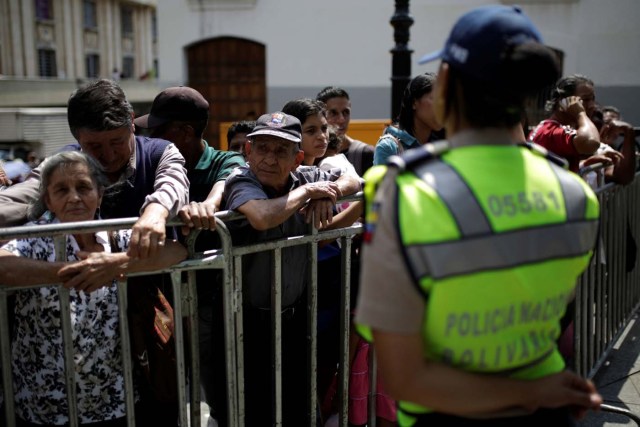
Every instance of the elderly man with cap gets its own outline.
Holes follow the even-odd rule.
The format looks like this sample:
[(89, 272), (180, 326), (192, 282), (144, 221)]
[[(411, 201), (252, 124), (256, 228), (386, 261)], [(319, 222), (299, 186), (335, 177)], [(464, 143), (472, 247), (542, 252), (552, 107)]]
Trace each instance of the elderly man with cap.
[[(137, 118), (134, 122), (138, 127), (149, 129), (151, 137), (164, 139), (173, 142), (184, 157), (189, 181), (189, 204), (184, 206), (179, 212), (180, 217), (187, 225), (182, 229), (185, 236), (192, 227), (204, 230), (213, 230), (215, 226), (215, 212), (219, 210), (224, 186), (224, 181), (234, 168), (245, 164), (244, 157), (239, 153), (216, 150), (202, 138), (209, 119), (209, 103), (199, 92), (192, 88), (181, 86), (166, 89), (156, 96), (149, 114)], [(224, 407), (226, 403), (223, 396), (216, 396), (215, 382), (223, 379), (216, 378), (214, 372), (217, 365), (224, 363), (223, 355), (224, 341), (222, 319), (222, 302), (219, 287), (213, 286), (216, 281), (216, 270), (198, 270), (196, 274), (199, 323), (200, 378), (205, 400), (211, 408), (211, 417), (218, 418), (219, 407)], [(216, 233), (201, 232), (196, 242), (196, 251), (202, 251), (220, 246)]]
[[(226, 182), (222, 207), (245, 214), (246, 220), (228, 223), (235, 245), (246, 244), (305, 234), (309, 231), (309, 223), (313, 217), (317, 228), (328, 226), (332, 221), (332, 210), (337, 198), (357, 192), (361, 186), (357, 179), (347, 175), (340, 176), (340, 169), (327, 173), (315, 167), (299, 167), (305, 154), (300, 150), (301, 124), (295, 117), (279, 112), (262, 115), (257, 121), (245, 147), (248, 164), (234, 170)], [(242, 261), (243, 273), (245, 389), (246, 400), (246, 425), (270, 425), (272, 420), (272, 403), (273, 389), (271, 359), (269, 355), (271, 345), (271, 280), (274, 276), (273, 256), (269, 251), (244, 256)], [(283, 420), (285, 426), (309, 425), (307, 414), (308, 379), (306, 349), (307, 322), (306, 299), (308, 255), (306, 245), (283, 248), (282, 253), (282, 318)]]

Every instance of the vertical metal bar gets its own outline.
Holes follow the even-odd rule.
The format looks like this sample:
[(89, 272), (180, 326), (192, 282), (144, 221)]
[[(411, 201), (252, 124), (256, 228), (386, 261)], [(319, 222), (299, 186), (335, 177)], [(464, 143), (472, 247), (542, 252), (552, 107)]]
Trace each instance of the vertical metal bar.
[(625, 254), (624, 259), (625, 261), (624, 266), (625, 282), (627, 289), (627, 295), (626, 299), (630, 308), (629, 312), (631, 312), (633, 307), (635, 307), (636, 303), (634, 296), (634, 283), (632, 280), (632, 271), (626, 271), (629, 267), (628, 262), (632, 262), (628, 257), (630, 248), (627, 245), (626, 237), (627, 233), (632, 233), (631, 228), (630, 219), (636, 212), (636, 206), (632, 204), (632, 191), (633, 187), (629, 186), (624, 189), (626, 202), (624, 219), (625, 229)]
[(602, 192), (597, 195), (600, 203), (600, 217), (597, 254), (598, 258), (599, 275), (598, 292), (598, 308), (599, 312), (597, 320), (598, 325), (597, 337), (596, 337), (599, 354), (604, 350), (604, 338), (606, 334), (606, 319), (608, 307), (606, 301), (606, 282), (607, 272), (605, 248), (605, 234), (606, 210), (604, 206), (604, 195)]
[(607, 194), (606, 208), (607, 212), (607, 219), (605, 233), (605, 252), (607, 255), (607, 271), (606, 290), (607, 312), (606, 332), (605, 343), (607, 343), (612, 339), (613, 333), (613, 327), (615, 316), (615, 297), (612, 291), (613, 286), (612, 283), (612, 278), (611, 253), (610, 248), (613, 243), (611, 238), (612, 234), (612, 219), (610, 214), (610, 209), (612, 208), (611, 195)]
[(612, 257), (611, 262), (613, 273), (613, 286), (615, 293), (615, 302), (616, 316), (614, 328), (614, 336), (617, 335), (618, 330), (622, 327), (625, 316), (623, 312), (623, 304), (622, 297), (623, 293), (620, 284), (619, 264), (620, 252), (620, 224), (618, 224), (619, 214), (618, 216), (617, 211), (620, 207), (620, 192), (616, 190), (614, 197), (615, 204), (613, 214), (614, 216), (612, 238)]
[(377, 423), (377, 374), (377, 363), (375, 353), (375, 348), (371, 342), (368, 349), (369, 379), (368, 413), (368, 421), (367, 426), (376, 427)]
[(584, 341), (584, 346), (587, 350), (586, 353), (588, 357), (586, 366), (592, 367), (597, 359), (597, 355), (595, 351), (595, 344), (593, 339), (594, 335), (596, 310), (595, 309), (595, 295), (596, 271), (596, 259), (593, 257), (588, 268), (588, 282), (586, 283), (587, 289), (585, 313), (586, 311), (586, 325), (585, 334), (581, 337)]
[[(242, 334), (242, 268), (241, 257), (237, 257), (236, 261), (232, 255), (232, 243), (230, 234), (228, 229), (223, 221), (216, 219), (216, 230), (221, 240), (221, 246), (223, 251), (224, 263), (222, 282), (224, 330), (227, 399), (227, 422), (229, 427), (239, 427), (244, 425), (244, 393), (239, 390), (244, 390)], [(238, 268), (234, 270), (236, 263)]]
[(274, 254), (274, 264), (273, 268), (274, 274), (272, 278), (271, 299), (271, 317), (272, 351), (273, 371), (272, 375), (273, 381), (273, 404), (274, 426), (282, 426), (282, 325), (282, 306), (281, 302), (282, 292), (282, 282), (281, 249), (277, 248), (273, 250)]
[[(307, 318), (308, 336), (310, 337), (307, 354), (308, 360), (308, 370), (309, 380), (308, 403), (310, 422), (310, 426), (315, 426), (317, 422), (316, 418), (317, 408), (316, 402), (317, 390), (317, 309), (318, 301), (317, 262), (318, 244), (312, 241), (308, 246), (308, 250), (310, 262), (309, 271), (309, 285), (307, 289)], [(311, 235), (317, 235), (318, 231), (315, 226), (311, 226), (310, 231)], [(315, 217), (312, 217), (311, 224), (315, 224)]]
[(128, 285), (126, 278), (118, 282), (118, 303), (119, 309), (118, 313), (120, 329), (121, 347), (123, 370), (123, 374), (125, 390), (125, 402), (127, 426), (135, 426), (135, 396), (133, 378), (133, 364), (129, 331), (128, 318), (128, 298), (127, 289)]
[[(190, 352), (190, 386), (189, 390), (190, 402), (190, 427), (201, 426), (201, 412), (200, 405), (201, 401), (200, 384), (200, 371), (201, 373), (199, 351), (200, 341), (198, 307), (196, 275), (196, 271), (190, 270), (187, 272), (186, 301), (187, 305), (186, 309), (188, 318), (188, 324)], [(188, 251), (188, 258), (192, 260), (195, 256), (195, 246), (200, 230), (192, 229), (185, 240), (185, 245)]]
[(181, 289), (181, 271), (172, 271), (170, 274), (172, 283), (174, 307), (174, 341), (176, 353), (176, 372), (178, 389), (179, 415), (179, 423), (184, 426), (188, 425), (186, 409), (186, 371), (184, 349), (184, 340), (183, 317)]
[(595, 331), (593, 339), (595, 346), (596, 358), (603, 350), (602, 341), (605, 309), (604, 294), (604, 285), (605, 273), (603, 251), (603, 242), (602, 229), (600, 229), (598, 235), (598, 239), (594, 254), (596, 272), (595, 295)]
[[(232, 345), (236, 350), (236, 359), (227, 359), (227, 372), (228, 378), (232, 378), (235, 374), (237, 394), (236, 399), (237, 417), (235, 421), (235, 427), (240, 427), (245, 425), (245, 409), (244, 364), (244, 345), (243, 322), (243, 314), (242, 285), (243, 281), (242, 274), (242, 256), (233, 256), (234, 280), (234, 300), (236, 305), (235, 326), (235, 335), (228, 331), (232, 324), (225, 325), (226, 344), (229, 345), (229, 340), (233, 340)], [(230, 346), (227, 350), (227, 357), (232, 350)], [(225, 321), (228, 321), (227, 313), (225, 308)], [(228, 391), (231, 391), (232, 384), (228, 384)], [(229, 402), (229, 410), (231, 411), (232, 402)], [(229, 372), (230, 368), (235, 370), (233, 372)], [(230, 412), (230, 420), (232, 419)], [(230, 426), (234, 425), (230, 422)]]
[(340, 300), (341, 305), (340, 316), (340, 344), (339, 349), (341, 357), (339, 363), (338, 380), (338, 395), (340, 399), (340, 408), (339, 427), (348, 427), (348, 407), (349, 397), (348, 393), (349, 383), (350, 362), (349, 358), (350, 322), (350, 310), (351, 258), (352, 236), (341, 238), (341, 270), (343, 273), (341, 277), (342, 282)]
[(4, 394), (5, 421), (7, 426), (11, 426), (15, 425), (15, 407), (12, 372), (11, 343), (11, 334), (9, 328), (7, 291), (0, 288), (0, 359), (2, 367), (1, 375)]
[[(78, 416), (75, 375), (74, 348), (71, 319), (70, 300), (70, 291), (62, 286), (57, 286), (60, 305), (60, 313), (62, 329), (62, 338), (64, 359), (66, 388), (69, 420), (70, 427), (78, 427)], [(54, 241), (56, 253), (56, 261), (67, 262), (66, 247), (67, 237), (64, 235), (54, 237)]]
[[(196, 281), (196, 273), (193, 269), (187, 272), (187, 284), (185, 290), (186, 307), (188, 322), (188, 337), (190, 352), (190, 379), (189, 383), (190, 411), (190, 427), (200, 426), (201, 422), (201, 409), (200, 405), (201, 401), (200, 374), (199, 339), (200, 335), (199, 330), (198, 302), (197, 298)], [(201, 285), (212, 286), (214, 283)], [(189, 257), (192, 258), (193, 254)]]
[(584, 272), (583, 274), (579, 279), (576, 285), (574, 300), (575, 302), (574, 325), (574, 344), (575, 352), (574, 357), (575, 369), (577, 373), (581, 375), (585, 369), (583, 339), (584, 330), (582, 321), (585, 315), (582, 302), (583, 298), (583, 286), (585, 274)]

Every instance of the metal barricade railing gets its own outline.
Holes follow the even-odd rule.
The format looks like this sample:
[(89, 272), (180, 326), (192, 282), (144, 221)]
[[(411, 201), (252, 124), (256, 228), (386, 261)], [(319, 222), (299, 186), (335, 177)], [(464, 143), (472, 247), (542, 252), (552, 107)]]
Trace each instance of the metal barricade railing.
[[(588, 378), (593, 378), (606, 361), (619, 338), (640, 306), (640, 273), (638, 252), (627, 245), (635, 245), (634, 237), (640, 237), (640, 217), (638, 210), (640, 199), (640, 173), (636, 173), (634, 181), (626, 186), (602, 183), (595, 189), (600, 205), (600, 230), (597, 244), (590, 265), (580, 278), (576, 288), (574, 326), (574, 367), (577, 373)], [(625, 415), (640, 425), (640, 417), (629, 410), (611, 405), (602, 405), (603, 410)]]
[[(312, 426), (316, 425), (316, 391), (317, 253), (317, 242), (338, 238), (342, 247), (341, 273), (340, 354), (338, 385), (340, 404), (340, 426), (348, 425), (348, 376), (351, 239), (363, 231), (361, 225), (319, 232), (311, 227), (309, 234), (244, 246), (233, 246), (227, 223), (244, 217), (234, 212), (220, 212), (216, 214), (217, 233), (221, 241), (221, 248), (198, 253), (193, 250), (197, 232), (188, 237), (189, 256), (187, 260), (159, 272), (171, 274), (175, 321), (175, 337), (180, 406), (179, 420), (181, 425), (200, 426), (200, 405), (197, 301), (195, 271), (202, 269), (220, 269), (222, 273), (228, 424), (237, 427), (245, 425), (243, 337), (242, 255), (264, 251), (274, 251), (274, 277), (272, 281), (272, 313), (281, 313), (281, 250), (292, 246), (307, 245), (310, 261), (307, 295), (308, 319), (310, 342), (308, 406)], [(637, 175), (636, 180), (628, 186), (604, 185), (596, 190), (601, 206), (601, 227), (599, 241), (589, 268), (581, 277), (576, 292), (575, 339), (575, 368), (580, 375), (592, 377), (601, 365), (630, 318), (640, 304), (640, 280), (637, 255), (633, 261), (634, 268), (627, 272), (626, 241), (623, 237), (627, 229), (634, 236), (640, 236), (640, 217), (635, 212), (640, 196), (640, 184)], [(69, 233), (130, 228), (136, 218), (0, 229), (0, 240), (24, 237), (55, 236), (60, 241)], [(10, 337), (8, 323), (8, 296), (17, 289), (0, 287), (0, 354), (6, 425), (15, 425), (10, 358)], [(133, 370), (128, 330), (126, 280), (119, 283), (120, 322), (127, 405), (128, 425), (135, 425), (133, 406)], [(274, 398), (275, 424), (282, 420), (281, 345), (282, 324), (279, 316), (272, 315), (273, 347), (271, 351), (276, 371)], [(375, 425), (375, 365), (370, 367), (369, 425)], [(71, 341), (65, 337), (66, 369), (72, 373)], [(70, 425), (77, 425), (75, 399), (69, 399)], [(63, 322), (63, 336), (70, 337), (71, 325)], [(68, 392), (74, 392), (72, 374), (67, 379)], [(187, 336), (184, 335), (183, 318), (188, 321)], [(189, 346), (190, 361), (186, 362), (185, 345)], [(361, 200), (362, 193), (344, 200)], [(68, 295), (60, 297), (68, 304)], [(191, 403), (188, 415), (186, 403)], [(183, 282), (183, 271), (187, 280)]]
[[(179, 409), (179, 425), (188, 425), (186, 410), (188, 401), (186, 388), (187, 368), (184, 347), (183, 317), (187, 317), (190, 325), (189, 340), (191, 347), (190, 373), (189, 377), (191, 402), (200, 401), (197, 325), (197, 308), (195, 304), (195, 270), (211, 268), (225, 269), (223, 252), (218, 251), (207, 257), (195, 258), (191, 248), (191, 259), (164, 270), (142, 273), (130, 274), (129, 277), (162, 273), (168, 273), (171, 277), (174, 306), (174, 332), (176, 349), (178, 396), (180, 402)], [(65, 243), (67, 234), (103, 231), (109, 231), (130, 228), (138, 218), (118, 219), (37, 226), (26, 226), (0, 229), (0, 241), (15, 238), (53, 236), (56, 246), (56, 260), (66, 260)], [(15, 426), (15, 410), (11, 366), (8, 298), (10, 294), (27, 288), (0, 286), (0, 359), (2, 363), (2, 385), (6, 426)], [(74, 426), (78, 424), (73, 352), (69, 292), (65, 287), (59, 286), (62, 332), (64, 347), (66, 389), (69, 414), (69, 425)], [(130, 426), (135, 425), (134, 408), (133, 367), (132, 363), (127, 312), (127, 279), (119, 282), (118, 293), (119, 316), (122, 352), (127, 420)], [(200, 425), (199, 403), (191, 406), (190, 420), (192, 426)], [(223, 248), (231, 246), (228, 234), (221, 236)], [(181, 274), (184, 270), (188, 273), (187, 283), (182, 283)], [(194, 235), (189, 246), (193, 247)], [(183, 287), (187, 290), (183, 298)], [(234, 392), (233, 383), (229, 388)], [(182, 225), (178, 222), (169, 225)]]
[(576, 306), (574, 327), (575, 369), (581, 375), (592, 378), (602, 365), (613, 346), (629, 321), (640, 305), (640, 274), (636, 265), (638, 261), (638, 254), (627, 254), (627, 236), (640, 236), (640, 217), (637, 212), (640, 188), (640, 173), (629, 186), (607, 184), (595, 189), (600, 203), (600, 231), (598, 241), (590, 265), (580, 278), (576, 291)]
[[(281, 250), (290, 246), (307, 245), (311, 262), (307, 300), (309, 311), (309, 335), (311, 339), (308, 375), (310, 386), (308, 391), (309, 413), (312, 425), (316, 424), (317, 405), (315, 375), (317, 308), (317, 242), (328, 240), (339, 239), (342, 245), (341, 337), (340, 348), (343, 356), (340, 365), (339, 395), (342, 400), (341, 426), (347, 426), (348, 351), (351, 239), (363, 231), (361, 224), (320, 232), (312, 227), (309, 234), (244, 246), (233, 246), (226, 222), (245, 218), (237, 213), (224, 211), (216, 214), (217, 232), (221, 241), (221, 248), (195, 254), (194, 248), (198, 232), (191, 233), (187, 240), (190, 255), (187, 260), (164, 270), (133, 274), (128, 277), (162, 273), (170, 273), (174, 305), (175, 337), (180, 425), (200, 426), (200, 397), (197, 300), (195, 278), (195, 271), (201, 269), (221, 269), (222, 274), (225, 347), (228, 426), (245, 426), (242, 306), (242, 255), (270, 250), (275, 252), (274, 262), (275, 276), (272, 281), (272, 313), (281, 313)], [(24, 227), (0, 228), (0, 241), (17, 238), (53, 236), (59, 249), (56, 259), (67, 259), (64, 250), (65, 235), (76, 233), (116, 230), (130, 228), (138, 218), (117, 219)], [(0, 355), (5, 415), (6, 426), (15, 426), (15, 411), (11, 367), (8, 295), (26, 288), (0, 286)], [(129, 337), (127, 283), (126, 279), (119, 282), (118, 294), (119, 314), (128, 426), (135, 426), (133, 369)], [(70, 425), (78, 424), (73, 359), (73, 348), (69, 307), (69, 291), (59, 285), (63, 320), (62, 328), (65, 350), (65, 369)], [(274, 391), (275, 419), (276, 425), (280, 425), (282, 417), (281, 394), (281, 317), (272, 315), (273, 341), (272, 355), (276, 363), (276, 386)], [(185, 345), (189, 345), (189, 376), (185, 356)], [(362, 193), (341, 200), (344, 201), (361, 200)], [(184, 336), (183, 319), (188, 320), (187, 337)], [(178, 226), (183, 223), (173, 221), (167, 225)], [(188, 276), (185, 284), (182, 280), (183, 271)], [(187, 393), (187, 377), (190, 388)], [(189, 402), (190, 412), (186, 413)]]

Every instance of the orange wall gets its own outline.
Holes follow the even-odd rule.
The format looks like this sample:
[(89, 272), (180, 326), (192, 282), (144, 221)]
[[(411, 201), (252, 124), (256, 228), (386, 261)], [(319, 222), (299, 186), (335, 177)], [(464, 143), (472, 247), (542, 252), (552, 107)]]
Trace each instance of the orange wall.
[[(350, 122), (348, 135), (353, 138), (367, 143), (374, 146), (381, 135), (385, 127), (389, 124), (389, 120), (355, 120), (355, 119)], [(219, 145), (220, 149), (226, 151), (228, 147), (226, 137), (228, 129), (233, 122), (222, 122), (219, 127), (220, 135)]]

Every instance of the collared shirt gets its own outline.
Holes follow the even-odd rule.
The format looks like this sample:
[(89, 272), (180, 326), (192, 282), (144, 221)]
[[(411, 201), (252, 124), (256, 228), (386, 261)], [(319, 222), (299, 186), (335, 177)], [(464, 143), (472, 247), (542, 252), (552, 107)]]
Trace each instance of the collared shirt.
[[(184, 158), (175, 145), (171, 142), (165, 149), (159, 161), (155, 176), (154, 187), (154, 192), (148, 195), (140, 210), (141, 214), (149, 203), (158, 203), (164, 207), (169, 211), (169, 218), (175, 217), (180, 209), (189, 202), (189, 182), (186, 171), (184, 166), (185, 162)], [(127, 168), (127, 178), (135, 173), (136, 161), (136, 152), (134, 149), (132, 157)]]
[[(271, 305), (271, 282), (273, 262), (273, 253), (271, 251), (242, 256), (244, 299), (250, 306), (268, 309)], [(282, 308), (293, 305), (303, 294), (306, 289), (307, 281), (308, 254), (306, 244), (285, 248), (281, 251), (282, 261)], [(276, 194), (263, 186), (247, 165), (234, 170), (225, 182), (225, 194), (223, 205), (225, 209), (234, 210), (251, 200), (265, 200), (279, 197), (283, 194)], [(295, 213), (278, 226), (264, 231), (252, 229), (247, 220), (233, 221), (228, 224), (235, 245), (244, 245), (304, 234), (309, 231), (309, 225), (299, 213)], [(323, 171), (314, 166), (302, 166), (290, 173), (289, 192), (304, 184), (321, 181), (335, 181), (341, 176), (341, 169), (334, 169), (329, 172)]]
[[(184, 165), (184, 159), (174, 144), (170, 143), (165, 149), (159, 161), (154, 180), (154, 192), (146, 196), (144, 203), (140, 208), (141, 213), (149, 203), (159, 203), (169, 211), (169, 218), (176, 216), (180, 208), (188, 203), (189, 183)], [(27, 221), (28, 205), (39, 197), (40, 173), (40, 167), (33, 170), (29, 178), (24, 182), (10, 187), (0, 192), (0, 226), (9, 226), (20, 225)], [(138, 159), (136, 157), (135, 142), (130, 159), (119, 181), (120, 182), (134, 176)], [(136, 136), (137, 140), (144, 137)]]
[(212, 188), (214, 184), (222, 180), (226, 179), (235, 168), (246, 164), (244, 157), (240, 153), (217, 150), (207, 144), (205, 149), (194, 169), (189, 171), (187, 175), (190, 183), (189, 200), (192, 201), (201, 202), (205, 200)]
[[(16, 295), (15, 312), (15, 335), (12, 345), (12, 367), (17, 415), (31, 423), (60, 425), (68, 423), (68, 416), (62, 336), (60, 318), (61, 314), (58, 288), (53, 286), (44, 286), (19, 291)], [(90, 423), (122, 417), (126, 414), (118, 309), (117, 284), (113, 283), (90, 293), (70, 291), (70, 302), (78, 412), (80, 423)], [(1, 248), (22, 257), (48, 262), (55, 261), (54, 241), (51, 237), (14, 239)], [(69, 261), (77, 260), (78, 245), (73, 236), (68, 235), (66, 246), (66, 256)], [(115, 237), (120, 251), (127, 251), (131, 230), (122, 230)], [(106, 232), (98, 232), (95, 239), (107, 252), (111, 250)], [(45, 215), (42, 220), (27, 225), (54, 223), (60, 222)]]

